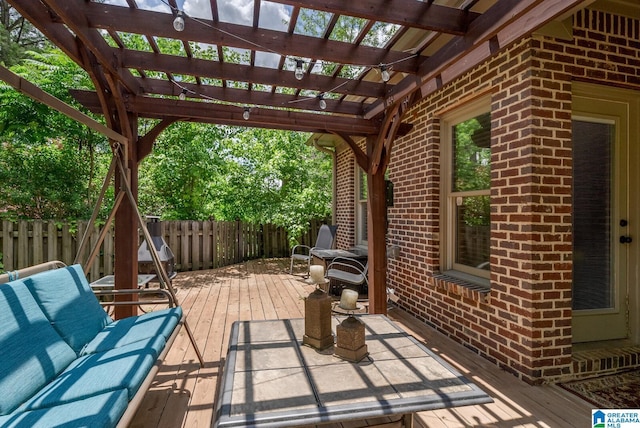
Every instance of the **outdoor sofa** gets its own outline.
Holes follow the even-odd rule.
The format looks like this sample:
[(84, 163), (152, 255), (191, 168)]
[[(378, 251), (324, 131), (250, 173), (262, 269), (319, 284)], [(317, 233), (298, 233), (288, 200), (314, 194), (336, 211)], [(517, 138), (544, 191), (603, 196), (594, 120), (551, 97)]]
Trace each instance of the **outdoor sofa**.
[(182, 324), (183, 316), (181, 307), (173, 307), (115, 321), (107, 314), (90, 288), (81, 266), (75, 265), (47, 271), (0, 285), (0, 420), (0, 427), (108, 427), (128, 425)]

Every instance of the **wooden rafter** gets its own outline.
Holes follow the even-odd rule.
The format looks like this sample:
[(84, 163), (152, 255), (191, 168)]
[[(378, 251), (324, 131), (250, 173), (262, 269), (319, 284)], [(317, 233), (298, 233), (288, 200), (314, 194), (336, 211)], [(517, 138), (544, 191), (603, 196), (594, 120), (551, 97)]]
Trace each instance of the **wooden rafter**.
[[(243, 118), (243, 107), (192, 101), (186, 100), (162, 99), (139, 96), (127, 100), (126, 105), (128, 111), (147, 118), (183, 120), (241, 126), (246, 126), (248, 121)], [(272, 109), (257, 109), (251, 112), (251, 125), (274, 129), (286, 129), (310, 132), (344, 132), (353, 135), (367, 135), (377, 133), (379, 124), (378, 120), (355, 119), (351, 117), (288, 111)], [(75, 98), (91, 111), (100, 112), (101, 107), (95, 93), (87, 91), (73, 91)]]
[[(328, 93), (326, 113), (359, 119), (383, 118), (385, 109), (414, 93), (426, 95), (497, 51), (516, 38), (532, 31), (559, 14), (582, 2), (578, 0), (483, 0), (467, 1), (459, 8), (412, 0), (366, 0), (362, 2), (276, 0), (291, 7), (292, 14), (286, 32), (260, 28), (261, 1), (255, 1), (251, 25), (220, 22), (217, 1), (211, 0), (211, 20), (188, 18), (184, 32), (176, 32), (171, 24), (180, 2), (168, 1), (174, 13), (165, 13), (139, 9), (135, 1), (129, 0), (126, 7), (81, 0), (43, 0), (36, 2), (9, 0), (12, 5), (85, 69), (88, 65), (78, 50), (78, 42), (88, 50), (103, 72), (114, 76), (129, 97), (145, 94), (174, 98), (180, 94), (175, 82), (188, 89), (192, 98), (206, 98), (233, 105), (223, 117), (228, 117), (234, 106), (249, 105), (253, 112), (260, 108), (319, 111), (312, 94)], [(331, 23), (320, 38), (303, 35), (294, 30), (302, 8), (332, 13)], [(343, 15), (369, 20), (351, 44), (332, 40), (333, 27)], [(399, 25), (399, 29), (386, 46), (363, 46), (362, 42), (375, 21)], [(227, 62), (222, 55), (223, 47), (248, 49), (252, 60), (245, 65)], [(161, 52), (155, 41), (159, 36), (181, 41), (185, 55), (168, 55)], [(119, 34), (138, 33), (149, 42), (148, 51), (127, 49)], [(191, 47), (195, 42), (216, 45), (219, 57), (213, 60), (194, 57)], [(254, 63), (257, 51), (280, 54), (278, 68), (260, 67)], [(290, 62), (297, 57), (306, 58), (306, 74), (302, 80), (295, 79)], [(310, 69), (318, 60), (336, 64), (333, 76), (322, 75)], [(395, 79), (381, 83), (376, 64), (391, 63)], [(349, 64), (367, 67), (356, 76), (336, 77)], [(264, 118), (252, 112), (251, 119), (243, 125), (257, 126), (270, 125)], [(324, 129), (325, 118), (317, 114), (318, 126), (312, 127), (305, 123), (304, 129)], [(109, 46), (106, 40), (110, 36), (118, 47)], [(165, 76), (164, 83), (155, 78), (158, 72)], [(450, 42), (440, 43), (442, 34), (450, 38)], [(204, 115), (203, 122), (210, 122), (213, 115)]]
[[(140, 51), (112, 49), (113, 58), (117, 58), (122, 67), (136, 69), (141, 68), (184, 75), (189, 75), (205, 77), (210, 79), (233, 80), (241, 76), (243, 81), (257, 84), (288, 87), (294, 87), (301, 84), (292, 73), (284, 73), (276, 69), (263, 67), (219, 62), (193, 58), (192, 59), (170, 55), (156, 54)], [(385, 89), (376, 83), (314, 74), (305, 76), (305, 89), (324, 92), (331, 91), (337, 93), (367, 97), (381, 97), (385, 95)]]
[(517, 38), (529, 33), (556, 17), (580, 4), (584, 0), (503, 0), (494, 4), (488, 11), (472, 22), (465, 37), (454, 38), (430, 57), (423, 60), (416, 75), (407, 78), (390, 90), (386, 97), (367, 107), (365, 117), (375, 117), (391, 105), (400, 101), (405, 97), (420, 89), (423, 97), (442, 87), (442, 85), (474, 67), (509, 44), (501, 41), (511, 42)]
[(389, 51), (375, 47), (361, 46), (355, 51), (354, 44), (293, 34), (267, 29), (200, 19), (197, 21), (187, 20), (184, 31), (177, 33), (172, 26), (173, 17), (165, 13), (136, 9), (131, 9), (91, 2), (85, 2), (73, 5), (84, 13), (94, 29), (115, 30), (139, 34), (153, 34), (157, 36), (190, 41), (199, 43), (222, 44), (229, 47), (280, 53), (298, 57), (309, 57), (312, 51), (315, 58), (342, 64), (360, 65), (398, 62), (395, 67), (398, 71), (413, 73), (417, 70), (418, 60), (403, 52)]
[(43, 0), (51, 10), (58, 15), (75, 35), (98, 60), (103, 68), (124, 84), (128, 91), (135, 93), (139, 92), (132, 74), (127, 70), (123, 70), (113, 63), (108, 55), (109, 51), (107, 43), (99, 33), (91, 30), (88, 21), (88, 17), (78, 9), (76, 2), (60, 2), (53, 0)]
[(459, 34), (464, 34), (469, 23), (480, 14), (438, 5), (431, 2), (418, 2), (414, 0), (378, 0), (356, 1), (332, 0), (273, 0), (273, 1), (290, 5), (329, 12), (338, 15), (355, 16), (366, 19), (444, 33)]
[[(153, 79), (144, 79), (145, 89), (154, 94), (177, 97), (184, 87), (190, 92), (187, 98), (198, 98), (206, 100), (217, 100), (241, 106), (250, 106), (254, 105), (267, 106), (278, 108), (310, 110), (319, 110), (317, 100), (312, 98), (301, 100), (295, 96), (261, 91), (250, 91), (232, 88), (223, 88), (219, 86), (200, 86), (188, 83), (180, 83), (180, 87), (173, 83), (165, 80)], [(363, 113), (363, 103), (326, 99), (327, 109), (334, 113), (357, 116)]]

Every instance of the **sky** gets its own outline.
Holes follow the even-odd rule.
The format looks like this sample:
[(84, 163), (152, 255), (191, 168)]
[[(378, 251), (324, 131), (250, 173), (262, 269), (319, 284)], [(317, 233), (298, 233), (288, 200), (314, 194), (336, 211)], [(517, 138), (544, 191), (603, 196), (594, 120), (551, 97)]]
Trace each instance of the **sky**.
[[(253, 12), (254, 0), (217, 0), (220, 21), (251, 26), (253, 21)], [(291, 12), (291, 7), (281, 4), (268, 1), (262, 1), (259, 26), (262, 28), (281, 31), (286, 31)], [(212, 19), (211, 9), (209, 0), (177, 0), (178, 7), (182, 10), (189, 16), (197, 18), (208, 19)], [(167, 3), (161, 0), (137, 0), (137, 4), (140, 9), (170, 13), (170, 8)], [(128, 7), (126, 0), (108, 0), (104, 3), (121, 6)]]
[[(219, 17), (220, 21), (241, 25), (253, 26), (254, 0), (217, 0)], [(259, 27), (270, 30), (286, 32), (291, 18), (292, 6), (265, 0), (261, 0), (261, 6)], [(212, 20), (211, 5), (210, 0), (176, 0), (179, 9), (184, 11), (186, 16), (185, 25), (205, 25), (190, 20), (190, 18), (208, 20)], [(327, 23), (330, 17), (324, 12), (307, 10), (301, 10), (301, 14), (308, 14), (306, 21), (299, 20), (295, 30), (295, 34), (304, 34), (314, 36), (321, 36), (324, 32), (324, 28), (320, 27), (321, 23)], [(263, 50), (258, 47), (256, 49), (255, 66), (278, 68), (281, 55)], [(368, 42), (365, 38), (364, 44), (375, 46), (384, 45), (389, 36), (390, 24), (378, 23), (382, 25), (374, 27), (373, 36)], [(171, 13), (171, 9), (166, 0), (136, 0), (137, 6), (141, 9), (165, 13)], [(106, 0), (105, 3), (119, 6), (128, 7), (126, 0)], [(295, 60), (290, 58), (284, 65), (289, 69), (293, 69), (295, 65)], [(317, 27), (300, 25), (301, 22), (317, 22)], [(321, 64), (316, 62), (313, 72), (320, 72)], [(247, 50), (237, 49), (232, 49), (243, 55)], [(314, 14), (319, 14), (315, 20)]]
[[(243, 25), (252, 26), (253, 18), (254, 0), (218, 0), (218, 10), (220, 21)], [(281, 4), (262, 0), (259, 26), (266, 29), (280, 31), (287, 31), (291, 13), (291, 7)], [(212, 20), (210, 0), (177, 0), (177, 5), (189, 17)], [(166, 13), (170, 14), (171, 10), (167, 3), (161, 0), (137, 0), (137, 4), (140, 9)], [(271, 68), (278, 68), (280, 55), (267, 52), (256, 52), (256, 65)], [(104, 3), (121, 6), (128, 7), (126, 0), (108, 0)], [(190, 20), (186, 19), (187, 26)], [(237, 51), (242, 53), (243, 49)]]

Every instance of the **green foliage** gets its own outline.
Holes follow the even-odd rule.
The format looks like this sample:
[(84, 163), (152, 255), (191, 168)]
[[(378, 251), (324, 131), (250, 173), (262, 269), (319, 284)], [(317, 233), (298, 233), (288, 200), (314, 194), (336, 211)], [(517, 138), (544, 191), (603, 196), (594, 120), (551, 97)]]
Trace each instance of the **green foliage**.
[(38, 31), (26, 20), (9, 4), (7, 0), (0, 0), (0, 63), (7, 67), (10, 67), (20, 62), (26, 50), (39, 50), (44, 48), (48, 43), (42, 34)]
[(220, 174), (221, 162), (219, 141), (224, 137), (225, 128), (185, 122), (179, 122), (163, 133), (157, 142), (153, 152), (142, 162), (140, 170), (140, 182), (139, 203), (144, 213), (161, 215), (165, 219), (182, 219), (201, 220), (212, 218), (215, 190), (215, 181)]
[[(455, 164), (453, 190), (458, 192), (475, 191), (490, 189), (490, 162), (491, 158), (490, 141), (490, 115), (487, 113), (460, 123), (454, 126), (454, 160)], [(490, 224), (490, 200), (488, 196), (472, 196), (463, 198), (464, 209), (462, 210), (464, 223), (473, 226)]]
[(454, 191), (466, 191), (488, 189), (490, 188), (490, 159), (491, 155), (489, 138), (491, 136), (486, 132), (482, 132), (483, 128), (482, 122), (487, 122), (486, 114), (460, 123), (455, 126), (454, 140), (455, 148), (455, 174)]
[(85, 188), (88, 172), (88, 166), (77, 149), (61, 142), (55, 142), (31, 147), (15, 146), (5, 143), (0, 153), (0, 180), (3, 184), (0, 188), (0, 198), (10, 210), (4, 215), (17, 218), (30, 219), (78, 218), (86, 216), (87, 206), (84, 202)]
[[(106, 173), (105, 156), (109, 151), (106, 139), (85, 126), (46, 106), (19, 93), (7, 85), (0, 82), (0, 139), (3, 149), (0, 153), (0, 178), (4, 184), (0, 192), (1, 205), (7, 209), (0, 215), (6, 218), (72, 219), (89, 217), (97, 189), (95, 184)], [(46, 91), (70, 104), (74, 103), (67, 88), (90, 88), (91, 84), (86, 75), (79, 67), (58, 50), (52, 49), (42, 53), (32, 52), (18, 65), (12, 67), (12, 71), (22, 76)]]
[(304, 144), (309, 135), (303, 133), (253, 129), (240, 133), (227, 141), (231, 163), (227, 176), (229, 181), (224, 196), (225, 217), (235, 216), (250, 221), (276, 224), (285, 227), (291, 236), (296, 236), (307, 227), (309, 219), (326, 217), (330, 212), (331, 190), (331, 161), (328, 156)]
[[(139, 177), (139, 204), (143, 213), (160, 215), (164, 219), (194, 219), (238, 220), (284, 226), (293, 237), (308, 227), (309, 220), (326, 217), (330, 212), (331, 188), (331, 160), (328, 156), (305, 144), (308, 135), (303, 133), (215, 126), (181, 121), (163, 132), (150, 155), (141, 163)], [(4, 146), (0, 153), (0, 206), (7, 208), (0, 215), (7, 219), (28, 218), (77, 220), (89, 218), (110, 159), (110, 150), (105, 138), (54, 110), (19, 93), (0, 81), (0, 143)], [(69, 88), (92, 89), (92, 83), (84, 71), (56, 48), (42, 51), (30, 51), (12, 70), (59, 99), (81, 109), (69, 93)], [(121, 38), (129, 49), (145, 49), (149, 46), (141, 36), (121, 34)], [(163, 53), (180, 54), (183, 45), (168, 39), (157, 39)], [(246, 63), (249, 59), (245, 52), (226, 49), (223, 53), (227, 62)], [(217, 57), (215, 47), (197, 45), (194, 50), (198, 57)], [(110, 186), (100, 217), (105, 219), (111, 207), (114, 189)], [(140, 120), (140, 135), (144, 135), (154, 121)], [(242, 82), (227, 82), (234, 87), (244, 87)], [(179, 80), (192, 81), (190, 76), (175, 76)]]
[(309, 219), (326, 217), (330, 213), (331, 187), (331, 165), (329, 157), (306, 145), (307, 134), (269, 130), (232, 128), (190, 123), (178, 123), (163, 133), (150, 156), (141, 165), (139, 201), (144, 213), (159, 214), (165, 219), (194, 219), (239, 220), (258, 223), (271, 223), (285, 227), (293, 237), (308, 227)]
[[(41, 144), (52, 138), (60, 138), (71, 135), (79, 143), (88, 139), (86, 127), (39, 102), (31, 99), (17, 92), (6, 84), (0, 83), (0, 99), (3, 107), (0, 111), (0, 136), (15, 143), (28, 144)], [(91, 82), (80, 68), (59, 50), (54, 49), (44, 53), (30, 52), (21, 64), (12, 67), (12, 71), (28, 80), (47, 92), (71, 105), (77, 105), (69, 93), (68, 88), (92, 88)]]

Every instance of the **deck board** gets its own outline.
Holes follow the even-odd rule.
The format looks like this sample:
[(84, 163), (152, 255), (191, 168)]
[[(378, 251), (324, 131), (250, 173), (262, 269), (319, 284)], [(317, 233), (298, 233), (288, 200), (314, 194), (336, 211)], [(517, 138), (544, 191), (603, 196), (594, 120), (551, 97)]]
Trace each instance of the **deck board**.
[[(226, 355), (232, 322), (238, 320), (298, 318), (304, 315), (304, 299), (313, 289), (301, 276), (288, 274), (288, 259), (266, 259), (210, 270), (180, 273), (173, 282), (177, 297), (187, 315), (187, 319), (205, 361), (205, 367), (201, 369), (184, 328), (179, 334), (132, 422), (131, 427), (211, 427), (214, 416), (218, 384)], [(449, 428), (474, 426), (495, 427), (570, 427), (588, 426), (591, 418), (591, 405), (554, 385), (534, 386), (528, 385), (462, 346), (445, 337), (400, 309), (394, 308), (389, 311), (389, 317), (494, 398), (494, 403), (418, 413), (414, 427)]]

